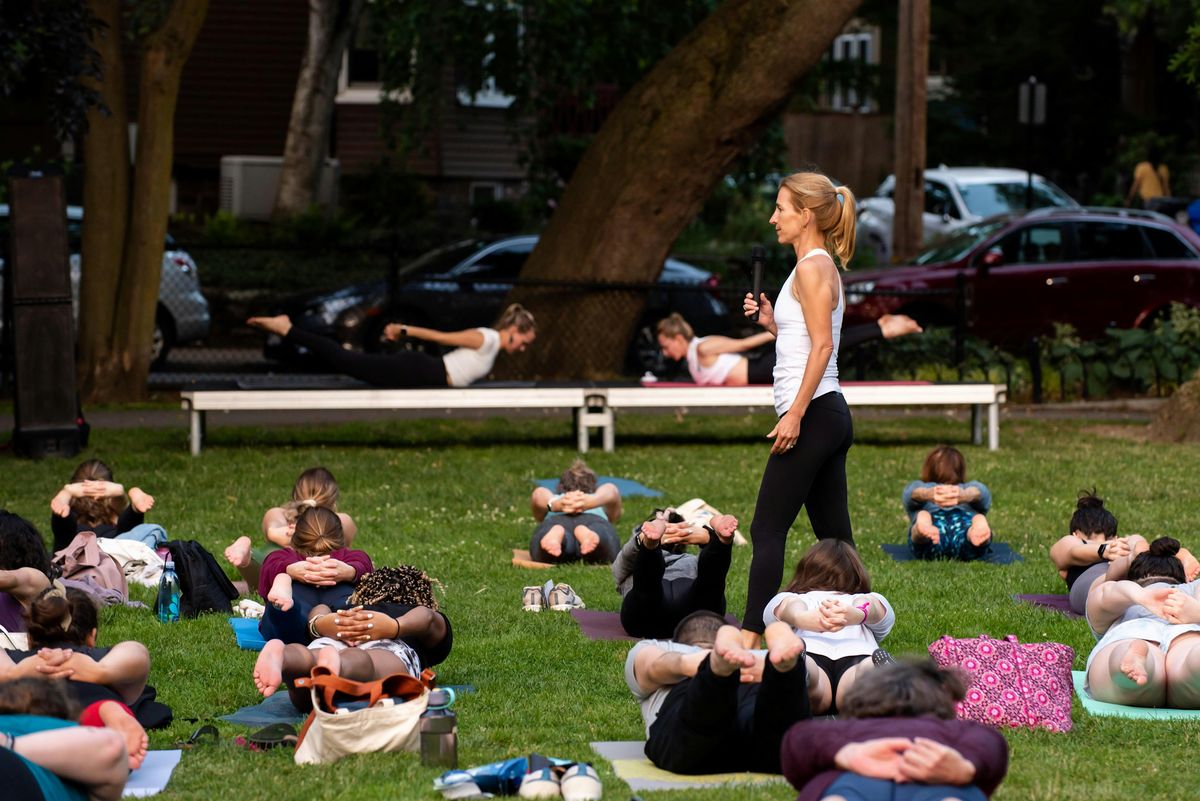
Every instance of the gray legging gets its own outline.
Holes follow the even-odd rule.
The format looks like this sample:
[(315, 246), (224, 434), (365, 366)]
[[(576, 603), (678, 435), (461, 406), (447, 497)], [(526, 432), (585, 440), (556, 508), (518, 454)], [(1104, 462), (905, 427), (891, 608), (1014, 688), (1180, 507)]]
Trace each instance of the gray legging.
[[(534, 531), (530, 542), (530, 553), (533, 560), (541, 562), (556, 563), (566, 563), (580, 561), (609, 564), (613, 562), (621, 548), (620, 539), (611, 523), (598, 515), (585, 513), (572, 515), (553, 513), (547, 515)], [(565, 530), (561, 553), (558, 557), (544, 551), (541, 546), (541, 539), (554, 525), (561, 525)], [(575, 527), (584, 525), (599, 535), (600, 541), (596, 549), (585, 555), (580, 552), (578, 542), (574, 535)]]
[(1110, 563), (1104, 562), (1090, 567), (1081, 574), (1072, 585), (1069, 591), (1069, 601), (1071, 610), (1079, 614), (1085, 614), (1088, 594), (1091, 587), (1095, 580), (1104, 576)]

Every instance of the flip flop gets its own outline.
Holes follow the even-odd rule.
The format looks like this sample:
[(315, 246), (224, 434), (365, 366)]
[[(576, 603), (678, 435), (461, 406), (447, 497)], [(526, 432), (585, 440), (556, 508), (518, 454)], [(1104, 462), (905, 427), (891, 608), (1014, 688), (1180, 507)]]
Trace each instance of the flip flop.
[(295, 746), (298, 741), (296, 729), (292, 725), (283, 723), (275, 723), (267, 726), (249, 735), (245, 740), (249, 745), (264, 749), (285, 745)]
[(174, 744), (178, 748), (185, 749), (189, 749), (206, 744), (216, 744), (219, 739), (219, 731), (213, 724), (206, 724), (197, 728), (186, 740), (178, 741)]

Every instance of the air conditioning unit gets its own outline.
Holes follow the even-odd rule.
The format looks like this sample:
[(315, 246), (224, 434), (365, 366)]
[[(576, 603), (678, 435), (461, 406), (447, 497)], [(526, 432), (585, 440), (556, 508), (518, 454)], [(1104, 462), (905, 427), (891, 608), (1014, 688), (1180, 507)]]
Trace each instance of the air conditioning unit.
[[(223, 156), (220, 161), (220, 209), (243, 219), (269, 219), (273, 211), (282, 163), (282, 157), (256, 156)], [(315, 200), (317, 204), (331, 210), (336, 207), (340, 167), (337, 159), (325, 159), (319, 178)]]

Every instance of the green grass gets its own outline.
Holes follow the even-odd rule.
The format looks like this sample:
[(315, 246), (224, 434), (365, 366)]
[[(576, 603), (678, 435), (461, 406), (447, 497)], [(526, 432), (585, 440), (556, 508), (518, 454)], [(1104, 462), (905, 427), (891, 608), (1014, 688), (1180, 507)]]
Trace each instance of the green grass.
[[(585, 641), (567, 614), (522, 612), (520, 589), (550, 576), (571, 583), (591, 608), (617, 610), (619, 599), (606, 568), (579, 567), (527, 572), (509, 565), (509, 549), (528, 543), (530, 479), (558, 474), (574, 455), (566, 422), (489, 420), (352, 424), (315, 428), (213, 429), (202, 458), (188, 456), (185, 429), (95, 432), (89, 454), (110, 462), (119, 481), (148, 489), (158, 500), (151, 517), (177, 538), (196, 538), (217, 555), (236, 535), (256, 533), (263, 509), (285, 500), (296, 474), (315, 463), (331, 467), (341, 484), (344, 508), (359, 522), (360, 544), (379, 563), (412, 562), (445, 584), (445, 609), (454, 622), (457, 643), (440, 680), (479, 688), (459, 700), (460, 765), (473, 765), (536, 751), (569, 758), (593, 759), (588, 741), (641, 737), (641, 716), (620, 675), (628, 643)], [(1121, 520), (1122, 533), (1175, 534), (1195, 549), (1200, 510), (1193, 500), (1200, 453), (1192, 447), (1143, 444), (1116, 431), (1137, 434), (1139, 426), (1107, 426), (1102, 432), (1095, 422), (1008, 421), (998, 453), (964, 443), (967, 425), (942, 418), (859, 419), (849, 465), (852, 518), (860, 548), (876, 585), (897, 610), (897, 625), (885, 644), (895, 653), (919, 653), (939, 635), (1015, 634), (1024, 641), (1057, 640), (1075, 647), (1080, 669), (1093, 642), (1083, 623), (1012, 602), (1012, 592), (1060, 592), (1063, 586), (1045, 556), (1048, 545), (1065, 531), (1077, 489), (1096, 486)], [(1200, 741), (1200, 725), (1087, 717), (1076, 701), (1074, 733), (1009, 732), (1013, 765), (996, 798), (1092, 801), (1190, 797), (1195, 790), (1190, 765)], [(749, 522), (766, 452), (767, 417), (686, 418), (623, 416), (618, 452), (588, 454), (596, 471), (639, 479), (677, 503), (697, 495)], [(222, 743), (186, 753), (163, 799), (273, 798), (433, 799), (430, 782), (439, 771), (421, 767), (413, 754), (356, 757), (331, 767), (296, 767), (285, 752), (247, 753), (231, 743), (244, 728), (221, 723)], [(113, 608), (102, 615), (101, 645), (132, 637), (148, 643), (154, 658), (151, 680), (178, 718), (169, 730), (152, 735), (152, 747), (167, 747), (197, 726), (187, 718), (210, 718), (257, 700), (250, 676), (255, 654), (237, 650), (223, 615), (161, 626), (145, 611)], [(892, 563), (878, 544), (901, 539), (905, 523), (898, 497), (931, 446), (945, 439), (965, 450), (971, 476), (987, 483), (995, 493), (992, 526), (1027, 559), (1014, 566)], [(48, 499), (74, 466), (61, 461), (25, 462), (5, 456), (0, 504), (35, 521), (48, 534)], [(795, 794), (784, 785), (641, 795), (646, 799), (789, 799)], [(750, 548), (736, 551), (728, 585), (731, 611), (742, 611)], [(814, 540), (803, 514), (788, 542), (790, 563)], [(601, 760), (607, 799), (630, 795)], [(643, 518), (658, 500), (627, 499), (627, 520)]]

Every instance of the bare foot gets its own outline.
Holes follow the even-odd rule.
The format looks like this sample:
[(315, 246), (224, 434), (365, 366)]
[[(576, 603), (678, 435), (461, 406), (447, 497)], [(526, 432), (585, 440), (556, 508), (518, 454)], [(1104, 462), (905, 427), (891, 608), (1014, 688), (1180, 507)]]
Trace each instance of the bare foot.
[(268, 594), (267, 600), (277, 608), (282, 611), (288, 611), (293, 605), (293, 598), (289, 595), (282, 594), (272, 589)]
[(254, 680), (256, 687), (264, 697), (270, 697), (282, 683), (282, 666), (285, 643), (278, 639), (273, 639), (267, 642), (257, 658), (253, 673)]
[(562, 543), (565, 536), (565, 530), (563, 526), (559, 525), (553, 525), (540, 541), (541, 548), (547, 553), (556, 557), (561, 556), (562, 552)]
[(242, 536), (224, 550), (224, 557), (236, 568), (241, 569), (249, 566), (251, 560), (252, 550), (252, 542), (250, 538), (246, 536)]
[(319, 650), (316, 657), (316, 665), (325, 667), (334, 675), (340, 675), (341, 660), (340, 655), (337, 649), (331, 646), (327, 646)]
[(731, 515), (724, 514), (713, 517), (709, 522), (710, 527), (716, 531), (718, 539), (723, 543), (727, 544), (731, 542), (738, 527), (738, 522), (737, 518)]
[(140, 767), (145, 758), (148, 747), (148, 737), (143, 727), (125, 708), (114, 702), (107, 702), (101, 704), (98, 710), (98, 715), (106, 727), (118, 732), (124, 739), (129, 757), (129, 770), (135, 770)]
[(751, 668), (755, 665), (754, 654), (742, 647), (741, 631), (733, 626), (725, 625), (718, 630), (710, 656), (710, 667), (717, 676), (728, 676), (744, 668)]
[(599, 535), (594, 531), (583, 525), (579, 525), (575, 527), (574, 535), (580, 546), (580, 553), (586, 555), (595, 551), (599, 544), (600, 540)]
[(778, 671), (785, 672), (792, 670), (804, 653), (805, 647), (804, 641), (797, 636), (790, 625), (779, 620), (766, 627), (764, 634), (768, 649), (768, 658)]
[(1181, 548), (1177, 555), (1183, 566), (1186, 580), (1190, 581), (1194, 580), (1197, 576), (1200, 576), (1200, 562), (1185, 548)]
[(651, 550), (657, 548), (666, 530), (666, 523), (663, 519), (656, 519), (643, 523), (640, 528), (641, 533), (640, 536), (642, 547)]
[(1138, 686), (1143, 686), (1148, 682), (1149, 678), (1147, 667), (1149, 645), (1146, 641), (1134, 640), (1129, 646), (1119, 666), (1120, 671)]
[(289, 333), (292, 326), (290, 318), (286, 315), (279, 315), (272, 317), (252, 317), (247, 320), (247, 324), (253, 327), (273, 333), (283, 337)]
[(939, 544), (940, 540), (940, 532), (937, 527), (933, 524), (931, 515), (923, 511), (918, 513), (912, 532), (913, 539), (917, 541), (928, 541), (935, 545)]
[(973, 518), (967, 533), (967, 537), (970, 543), (974, 546), (979, 547), (987, 543), (991, 537), (991, 531), (985, 516), (976, 514)]

